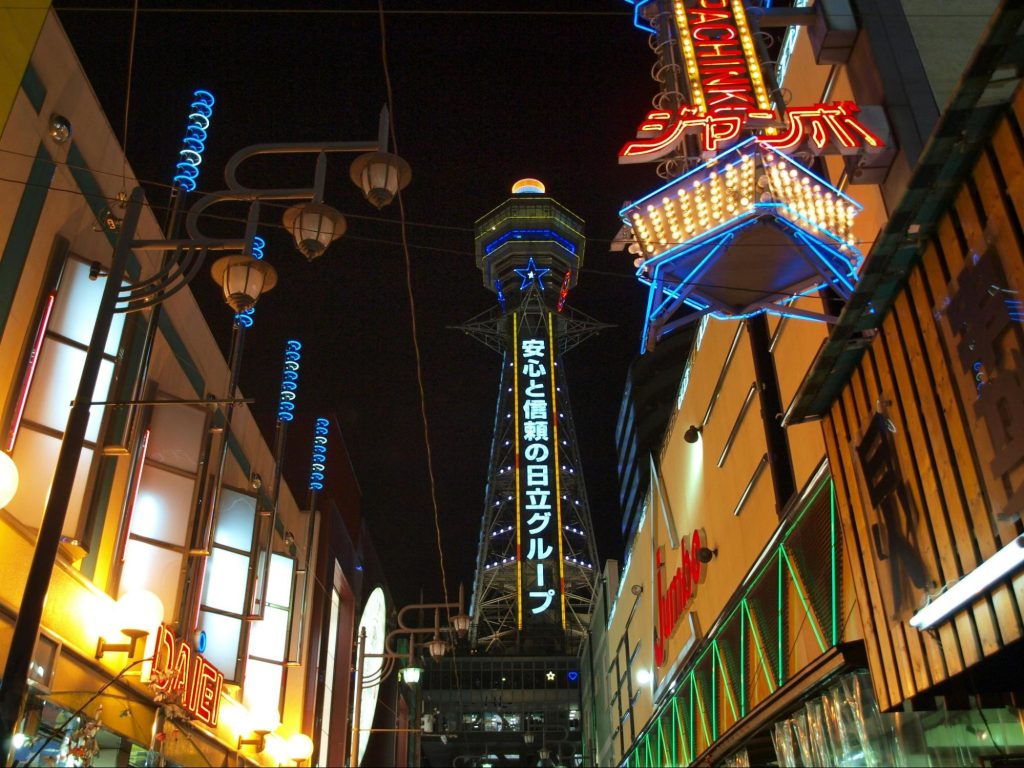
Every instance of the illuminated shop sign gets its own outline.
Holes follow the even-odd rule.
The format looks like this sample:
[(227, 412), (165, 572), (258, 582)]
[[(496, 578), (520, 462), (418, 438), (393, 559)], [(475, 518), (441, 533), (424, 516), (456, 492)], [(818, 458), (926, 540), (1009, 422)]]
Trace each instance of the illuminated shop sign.
[(565, 627), (561, 530), (560, 491), (554, 359), (554, 348), (549, 316), (543, 326), (535, 331), (514, 330), (515, 368), (516, 453), (517, 459), (517, 558), (520, 595), (518, 625), (522, 629), (525, 612), (528, 621), (551, 621), (552, 612)]
[(882, 150), (884, 141), (857, 119), (858, 106), (850, 101), (786, 108), (784, 127), (780, 129), (767, 92), (755, 44), (748, 25), (742, 0), (675, 0), (674, 17), (692, 103), (673, 111), (659, 110), (650, 111), (638, 128), (637, 140), (626, 143), (618, 154), (621, 163), (647, 162), (661, 158), (675, 150), (687, 135), (698, 135), (703, 156), (711, 156), (742, 138), (743, 131), (764, 130), (763, 145), (781, 151), (793, 151), (806, 145), (812, 152), (837, 151), (842, 154)]
[(153, 686), (157, 691), (174, 698), (181, 707), (203, 723), (214, 728), (218, 723), (221, 694), (224, 680), (222, 673), (186, 642), (177, 640), (169, 626), (162, 624), (157, 632), (151, 680)]
[(663, 547), (659, 547), (656, 554), (658, 627), (654, 644), (655, 662), (658, 667), (663, 666), (666, 660), (666, 648), (670, 639), (693, 600), (696, 594), (698, 584), (702, 583), (705, 574), (702, 563), (698, 555), (702, 547), (703, 536), (701, 530), (695, 530), (691, 536), (688, 550), (684, 539), (679, 548), (681, 559), (669, 578), (665, 576), (666, 565), (663, 559)]

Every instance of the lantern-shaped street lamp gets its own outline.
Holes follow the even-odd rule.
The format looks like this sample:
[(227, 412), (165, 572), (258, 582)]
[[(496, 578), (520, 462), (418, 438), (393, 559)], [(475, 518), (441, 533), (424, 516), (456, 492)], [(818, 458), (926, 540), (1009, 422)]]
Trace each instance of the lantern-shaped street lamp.
[(330, 244), (341, 236), (347, 230), (347, 223), (343, 215), (331, 206), (321, 203), (304, 203), (287, 208), (283, 216), (283, 224), (294, 240), (297, 248), (308, 260), (312, 261), (322, 255)]
[(364, 154), (357, 158), (351, 166), (350, 175), (353, 182), (361, 188), (367, 200), (377, 208), (381, 209), (389, 204), (397, 193), (408, 185), (411, 179), (411, 169), (406, 161), (394, 154), (379, 151)]
[(211, 267), (212, 278), (221, 286), (225, 301), (236, 313), (240, 313), (254, 306), (261, 295), (275, 286), (277, 281), (277, 271), (268, 263), (243, 254), (237, 254), (221, 257)]

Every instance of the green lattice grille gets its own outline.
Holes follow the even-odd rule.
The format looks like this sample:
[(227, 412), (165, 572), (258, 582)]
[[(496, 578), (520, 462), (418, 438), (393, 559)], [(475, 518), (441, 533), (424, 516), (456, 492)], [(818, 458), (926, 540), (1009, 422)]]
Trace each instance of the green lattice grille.
[(624, 767), (688, 766), (789, 678), (791, 672), (786, 663), (790, 649), (789, 615), (791, 611), (797, 622), (807, 622), (821, 652), (842, 641), (842, 618), (840, 611), (841, 552), (833, 483), (826, 477), (791, 523), (756, 573), (742, 585), (734, 597), (731, 613), (695, 652), (692, 662), (681, 672), (677, 686), (623, 759)]

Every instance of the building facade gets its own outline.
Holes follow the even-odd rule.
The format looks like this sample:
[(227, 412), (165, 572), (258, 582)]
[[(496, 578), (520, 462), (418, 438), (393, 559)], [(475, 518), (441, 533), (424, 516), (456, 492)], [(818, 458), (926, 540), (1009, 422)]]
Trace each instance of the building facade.
[[(345, 754), (348, 735), (348, 671), (363, 549), (358, 521), (358, 491), (348, 462), (324, 484), (325, 450), (344, 458), (340, 434), (325, 421), (300, 416), (293, 425), (292, 441), (311, 441), (313, 498), (297, 498), (280, 476), (280, 462), (262, 436), (248, 407), (230, 390), (229, 367), (191, 293), (181, 290), (153, 310), (116, 314), (106, 345), (59, 547), (31, 660), (28, 701), (15, 735), (13, 757), (23, 764), (282, 764), (297, 758), (332, 765)], [(9, 658), (14, 622), (28, 599), (24, 586), (61, 443), (96, 318), (105, 276), (125, 213), (125, 191), (136, 181), (56, 16), (51, 10), (35, 34), (20, 38), (28, 57), (0, 141), (0, 389), (4, 486), (17, 489), (0, 511), (0, 657)], [(293, 407), (301, 360), (301, 341), (283, 350), (282, 402)], [(159, 241), (165, 237), (153, 209), (145, 205), (136, 228), (138, 238)], [(129, 262), (129, 279), (157, 271), (160, 253), (138, 251)], [(212, 94), (198, 93), (186, 126), (215, 111)], [(240, 323), (229, 308), (208, 322)], [(279, 433), (291, 420), (280, 415)]]
[[(830, 2), (780, 9), (703, 1), (635, 4), (637, 26), (652, 33), (661, 90), (637, 137), (622, 152), (655, 154), (666, 185), (623, 213), (633, 238), (638, 276), (652, 296), (644, 344), (648, 355), (675, 334), (693, 334), (664, 441), (651, 454), (647, 495), (622, 565), (606, 566), (607, 614), (584, 650), (594, 678), (584, 709), (588, 759), (599, 765), (970, 765), (1019, 757), (1024, 749), (1018, 682), (1009, 671), (1020, 655), (1019, 460), (1012, 427), (1018, 403), (1021, 267), (1016, 188), (1019, 159), (1019, 10), (1012, 4), (948, 4), (925, 11), (912, 3)], [(865, 144), (846, 146), (822, 117), (841, 104), (855, 105)], [(778, 201), (798, 212), (795, 250), (757, 227), (793, 234)], [(754, 130), (760, 150), (734, 149), (760, 109), (775, 115)], [(743, 217), (747, 157), (759, 204), (748, 225)], [(799, 273), (811, 252), (830, 273)], [(827, 209), (845, 200), (849, 232)], [(800, 185), (825, 193), (822, 201), (797, 199)], [(822, 236), (839, 236), (834, 242), (849, 269), (822, 245)], [(670, 136), (673, 119), (696, 121)], [(791, 143), (802, 120), (806, 144)], [(751, 62), (772, 60), (761, 75)], [(757, 264), (743, 252), (756, 244)]]

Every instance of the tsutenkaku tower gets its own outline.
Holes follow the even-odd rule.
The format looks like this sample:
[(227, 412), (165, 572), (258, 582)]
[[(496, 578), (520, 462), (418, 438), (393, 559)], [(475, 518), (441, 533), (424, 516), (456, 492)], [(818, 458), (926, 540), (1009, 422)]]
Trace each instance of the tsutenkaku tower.
[(607, 326), (566, 307), (566, 297), (578, 279), (585, 243), (582, 220), (545, 194), (544, 185), (530, 178), (514, 184), (512, 197), (475, 222), (475, 254), (485, 287), (495, 293), (499, 304), (460, 327), (499, 353), (503, 359), (473, 593), (471, 642), (482, 651), (533, 653), (575, 653), (589, 624), (599, 567), (562, 357), (564, 353)]

